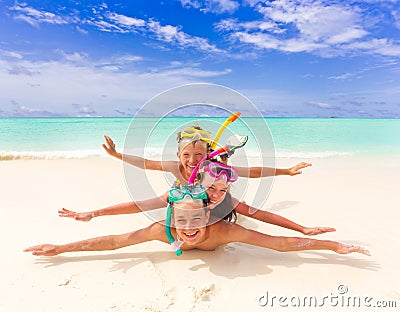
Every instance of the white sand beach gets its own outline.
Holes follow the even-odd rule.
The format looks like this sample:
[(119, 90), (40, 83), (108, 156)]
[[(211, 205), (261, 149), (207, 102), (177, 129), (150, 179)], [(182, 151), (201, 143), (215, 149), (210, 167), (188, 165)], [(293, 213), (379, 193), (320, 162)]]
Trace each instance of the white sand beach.
[[(304, 169), (303, 174), (292, 177), (285, 176), (277, 177), (268, 200), (263, 208), (291, 219), (305, 226), (334, 226), (338, 231), (314, 237), (364, 246), (372, 252), (370, 257), (360, 254), (339, 255), (328, 251), (312, 251), (283, 253), (243, 244), (231, 244), (213, 251), (185, 251), (181, 257), (175, 256), (168, 245), (158, 242), (151, 242), (112, 251), (68, 253), (53, 257), (36, 257), (22, 251), (26, 247), (43, 243), (65, 243), (103, 235), (125, 233), (150, 224), (151, 220), (140, 214), (96, 218), (87, 223), (59, 217), (56, 211), (63, 207), (78, 211), (87, 211), (130, 200), (124, 181), (122, 166), (117, 160), (106, 158), (59, 160), (32, 160), (0, 161), (2, 255), (0, 268), (2, 301), (0, 299), (0, 311), (215, 311), (293, 311), (309, 311), (309, 307), (293, 307), (300, 304), (295, 299), (315, 295), (320, 306), (313, 311), (397, 311), (396, 308), (370, 308), (365, 305), (400, 304), (400, 286), (398, 265), (400, 261), (399, 220), (399, 158), (360, 158), (343, 156), (335, 158), (315, 159), (311, 161), (314, 166)], [(238, 222), (244, 226), (274, 235), (299, 236), (303, 234), (241, 217)], [(361, 297), (361, 308), (342, 308), (344, 297)], [(305, 159), (278, 159), (278, 167), (287, 167)]]

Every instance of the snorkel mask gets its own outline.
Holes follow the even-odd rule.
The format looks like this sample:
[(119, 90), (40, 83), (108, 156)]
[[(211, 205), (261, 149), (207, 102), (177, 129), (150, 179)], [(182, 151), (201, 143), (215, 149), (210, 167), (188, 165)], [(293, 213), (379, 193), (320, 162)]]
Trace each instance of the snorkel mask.
[[(221, 126), (215, 138), (212, 142), (210, 155), (205, 156), (196, 166), (191, 175), (188, 181), (188, 185), (178, 188), (173, 188), (169, 191), (167, 212), (165, 230), (167, 237), (176, 255), (180, 256), (182, 253), (181, 247), (184, 242), (177, 240), (172, 236), (171, 229), (172, 206), (174, 202), (182, 200), (188, 196), (189, 196), (193, 199), (203, 199), (203, 201), (207, 201), (208, 197), (205, 188), (200, 185), (193, 185), (195, 178), (200, 166), (205, 160), (210, 159), (224, 152), (232, 155), (235, 149), (243, 146), (247, 143), (248, 136), (236, 136), (238, 139), (231, 141), (227, 140), (229, 144), (214, 151), (221, 136), (226, 127), (240, 116), (240, 112), (236, 112), (229, 117)], [(200, 140), (207, 142), (207, 144), (211, 144), (211, 133), (207, 131), (197, 129), (193, 127), (187, 127), (178, 135), (178, 142), (186, 137), (191, 138), (198, 136)], [(209, 164), (207, 169), (211, 176), (214, 175), (219, 177), (223, 175), (232, 182), (237, 180), (238, 175), (236, 170), (232, 167), (226, 166), (221, 170), (222, 167), (218, 165), (211, 165)]]
[(179, 133), (177, 138), (178, 142), (185, 138), (191, 138), (195, 140), (200, 140), (206, 142), (209, 146), (211, 143), (211, 132), (203, 130), (197, 129), (194, 127), (188, 127), (183, 129), (183, 131)]
[(210, 162), (201, 168), (200, 171), (208, 173), (210, 176), (216, 179), (221, 179), (219, 178), (224, 177), (227, 182), (235, 182), (238, 178), (238, 173), (236, 169), (230, 166), (221, 163), (215, 162), (210, 161)]
[(180, 201), (184, 200), (188, 196), (194, 199), (201, 199), (206, 202), (208, 198), (206, 191), (204, 187), (200, 185), (185, 185), (187, 186), (176, 188), (172, 188), (169, 190), (168, 201), (169, 203), (167, 209), (166, 221), (165, 230), (167, 237), (176, 255), (179, 256), (182, 254), (182, 250), (180, 248), (184, 242), (179, 240), (175, 240), (171, 232), (171, 228), (172, 206), (174, 202)]
[(248, 136), (244, 136), (242, 140), (237, 140), (235, 143), (238, 145), (227, 145), (216, 150), (207, 155), (201, 159), (192, 172), (188, 181), (188, 184), (193, 184), (195, 180), (196, 176), (201, 164), (208, 159), (211, 159), (216, 156), (222, 153), (232, 153), (233, 155), (234, 150), (241, 147), (245, 145), (247, 141)]

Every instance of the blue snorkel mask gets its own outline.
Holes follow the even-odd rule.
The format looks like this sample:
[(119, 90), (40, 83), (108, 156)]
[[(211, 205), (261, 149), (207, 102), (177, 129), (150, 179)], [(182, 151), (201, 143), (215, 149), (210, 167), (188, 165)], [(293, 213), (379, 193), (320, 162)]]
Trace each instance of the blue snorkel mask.
[(167, 211), (165, 229), (166, 234), (169, 241), (176, 255), (179, 256), (182, 254), (182, 250), (180, 248), (184, 242), (180, 241), (179, 238), (176, 241), (171, 232), (171, 228), (172, 206), (174, 202), (181, 201), (185, 199), (188, 196), (193, 199), (202, 199), (206, 204), (208, 199), (206, 191), (204, 187), (200, 185), (187, 185), (182, 187), (176, 188), (171, 188), (169, 192), (168, 199), (169, 205), (168, 203)]

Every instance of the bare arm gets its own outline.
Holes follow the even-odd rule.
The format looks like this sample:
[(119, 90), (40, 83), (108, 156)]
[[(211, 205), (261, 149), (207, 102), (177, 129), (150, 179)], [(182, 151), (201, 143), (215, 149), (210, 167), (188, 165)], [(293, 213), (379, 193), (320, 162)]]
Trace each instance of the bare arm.
[(165, 162), (146, 159), (138, 156), (123, 154), (117, 152), (115, 148), (115, 144), (109, 136), (105, 135), (104, 136), (106, 143), (101, 145), (105, 151), (110, 155), (118, 159), (128, 163), (136, 167), (143, 169), (163, 171), (171, 172), (176, 171), (177, 161), (165, 161)]
[(58, 211), (59, 217), (66, 217), (73, 218), (78, 221), (82, 221), (86, 222), (91, 220), (92, 218), (101, 216), (138, 213), (145, 211), (152, 210), (165, 207), (167, 204), (167, 199), (168, 193), (162, 194), (162, 196), (138, 202), (133, 202), (123, 203), (92, 211), (88, 212), (83, 212), (79, 213), (63, 208)]
[(158, 240), (165, 241), (165, 235), (163, 232), (162, 225), (155, 223), (148, 227), (128, 233), (119, 235), (112, 235), (93, 238), (67, 244), (59, 245), (44, 244), (30, 247), (25, 249), (24, 252), (32, 252), (33, 255), (40, 256), (53, 256), (67, 252), (90, 251), (94, 251), (113, 250), (153, 240)]
[(369, 251), (359, 246), (348, 245), (342, 244), (338, 242), (326, 240), (320, 240), (305, 238), (292, 237), (272, 236), (248, 229), (236, 224), (230, 224), (227, 237), (228, 236), (232, 242), (239, 242), (262, 247), (271, 249), (282, 252), (309, 250), (330, 250), (340, 254), (345, 254), (354, 252), (358, 252), (363, 254), (370, 255)]
[(264, 167), (235, 167), (238, 171), (239, 176), (243, 177), (254, 178), (267, 177), (271, 176), (288, 175), (292, 176), (297, 175), (302, 173), (301, 169), (311, 166), (311, 164), (309, 163), (302, 162), (290, 168), (284, 169)]
[(288, 219), (273, 213), (266, 211), (257, 209), (241, 202), (234, 198), (232, 198), (235, 208), (237, 212), (246, 216), (268, 223), (272, 224), (299, 232), (306, 235), (315, 235), (330, 232), (337, 231), (333, 228), (329, 227), (305, 227), (294, 222)]

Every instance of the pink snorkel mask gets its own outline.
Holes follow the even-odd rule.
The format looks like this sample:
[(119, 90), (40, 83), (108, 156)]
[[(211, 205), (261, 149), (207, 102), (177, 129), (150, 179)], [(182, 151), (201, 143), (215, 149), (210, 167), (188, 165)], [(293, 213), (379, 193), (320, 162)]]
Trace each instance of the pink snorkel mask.
[[(191, 174), (189, 180), (188, 179), (188, 184), (193, 184), (195, 180), (196, 176), (201, 164), (208, 159), (211, 159), (216, 156), (222, 153), (233, 153), (235, 149), (242, 147), (246, 144), (248, 138), (247, 136), (237, 137), (234, 143), (236, 145), (227, 145), (216, 150), (212, 152), (208, 155), (201, 159)], [(238, 174), (236, 170), (234, 169), (236, 172), (236, 179), (234, 178), (234, 174), (232, 177), (228, 177), (229, 174), (227, 170), (229, 168), (231, 171), (233, 168), (227, 165), (225, 169), (227, 178), (234, 179), (236, 182)], [(221, 172), (217, 170), (215, 170), (215, 175), (217, 175), (221, 176)], [(220, 165), (219, 163), (218, 166)]]
[(207, 173), (212, 177), (218, 179), (223, 178), (228, 182), (235, 182), (238, 178), (238, 173), (236, 169), (230, 166), (221, 163), (213, 162), (209, 162), (208, 164), (203, 167), (200, 171), (206, 172)]

